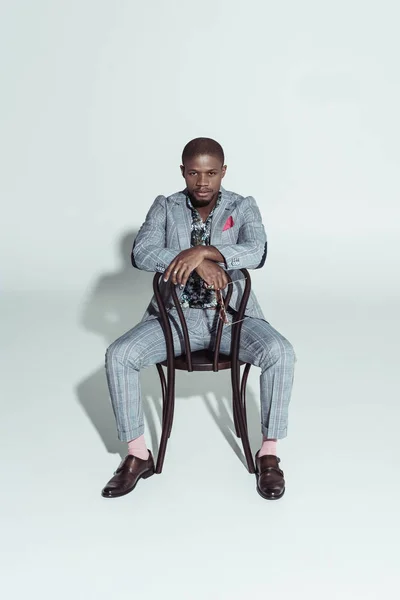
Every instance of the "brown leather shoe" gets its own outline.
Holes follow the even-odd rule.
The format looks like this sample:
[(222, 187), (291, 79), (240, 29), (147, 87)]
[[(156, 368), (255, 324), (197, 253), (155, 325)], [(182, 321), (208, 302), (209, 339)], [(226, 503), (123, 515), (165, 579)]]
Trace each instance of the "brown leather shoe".
[(281, 498), (285, 491), (285, 486), (284, 473), (278, 466), (280, 459), (273, 455), (266, 455), (259, 458), (258, 451), (255, 457), (256, 467), (257, 489), (258, 492), (263, 498), (272, 500)]
[(135, 487), (140, 478), (146, 479), (147, 478), (154, 474), (155, 470), (153, 458), (150, 450), (148, 460), (141, 459), (132, 455), (127, 455), (122, 461), (113, 476), (103, 489), (101, 493), (103, 497), (108, 498), (120, 497), (132, 491)]

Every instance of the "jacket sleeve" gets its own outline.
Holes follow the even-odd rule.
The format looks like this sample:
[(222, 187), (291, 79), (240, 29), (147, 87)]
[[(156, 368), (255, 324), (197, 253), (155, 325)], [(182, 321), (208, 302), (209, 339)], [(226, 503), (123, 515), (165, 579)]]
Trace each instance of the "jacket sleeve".
[(267, 240), (265, 230), (262, 221), (261, 214), (254, 198), (250, 196), (243, 199), (241, 208), (242, 222), (239, 231), (237, 244), (215, 244), (215, 246), (224, 257), (227, 270), (244, 268), (251, 269), (261, 268), (265, 263), (267, 252)]
[(166, 237), (166, 200), (165, 196), (158, 196), (151, 207), (134, 241), (131, 256), (132, 265), (136, 268), (147, 271), (156, 272), (164, 272), (175, 257), (179, 254), (180, 250), (167, 248), (165, 243)]

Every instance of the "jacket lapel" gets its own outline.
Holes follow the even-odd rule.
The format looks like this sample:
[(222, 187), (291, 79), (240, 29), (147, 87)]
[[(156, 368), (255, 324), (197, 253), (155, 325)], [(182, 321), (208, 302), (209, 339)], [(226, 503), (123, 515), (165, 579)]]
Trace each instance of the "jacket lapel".
[(174, 214), (177, 231), (179, 246), (182, 250), (185, 249), (190, 248), (191, 242), (191, 212), (186, 203), (186, 197), (184, 192), (179, 192), (174, 199), (175, 203)]
[[(176, 224), (179, 246), (183, 250), (191, 247), (191, 235), (192, 217), (191, 212), (186, 203), (186, 196), (184, 191), (178, 193), (174, 198), (175, 207), (174, 210), (174, 216), (176, 220)], [(210, 244), (212, 245), (219, 244), (221, 241), (223, 228), (226, 221), (233, 209), (233, 202), (230, 194), (221, 186), (221, 201), (219, 205), (216, 209), (212, 220)]]
[(231, 194), (221, 187), (221, 201), (219, 205), (216, 209), (212, 220), (210, 244), (215, 245), (221, 243), (223, 228), (227, 219), (230, 215), (233, 209), (233, 203), (231, 198)]

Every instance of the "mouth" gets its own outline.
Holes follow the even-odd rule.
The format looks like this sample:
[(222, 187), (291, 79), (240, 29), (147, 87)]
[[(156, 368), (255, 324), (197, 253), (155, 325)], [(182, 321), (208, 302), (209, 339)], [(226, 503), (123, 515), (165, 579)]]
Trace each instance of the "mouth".
[(198, 196), (202, 198), (205, 197), (209, 196), (213, 192), (210, 190), (206, 191), (195, 191), (196, 196)]

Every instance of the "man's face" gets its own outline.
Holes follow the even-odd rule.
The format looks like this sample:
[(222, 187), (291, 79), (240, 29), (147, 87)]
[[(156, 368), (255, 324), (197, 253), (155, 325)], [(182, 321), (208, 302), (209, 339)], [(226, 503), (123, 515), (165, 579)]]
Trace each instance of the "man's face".
[(216, 201), (220, 189), (221, 183), (226, 171), (226, 166), (222, 165), (220, 160), (214, 156), (210, 155), (200, 155), (185, 162), (185, 165), (181, 165), (181, 171), (186, 183), (187, 189), (193, 205), (198, 208), (207, 206)]

